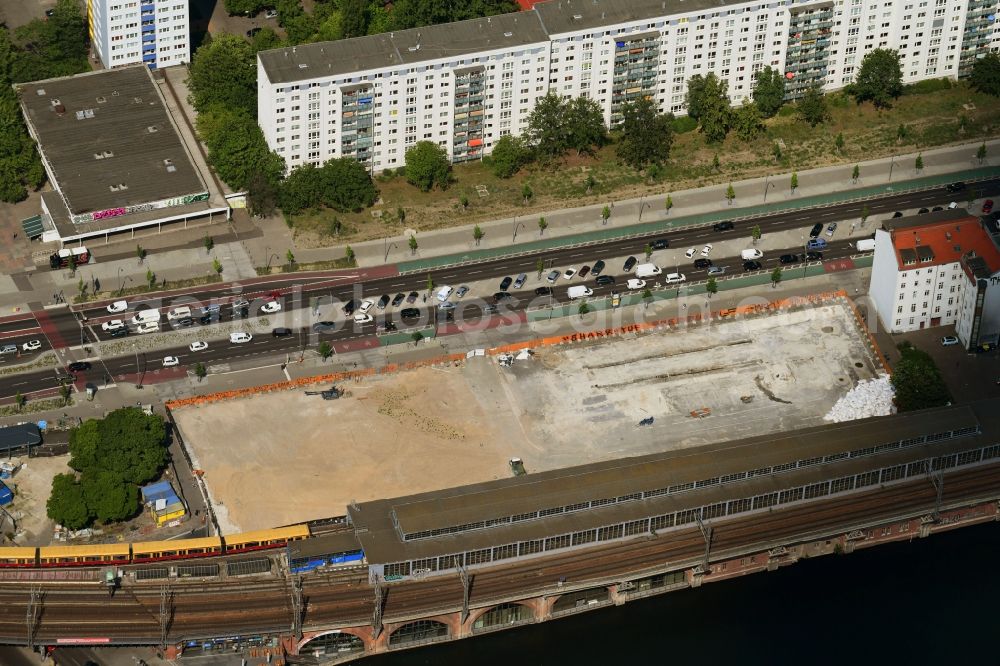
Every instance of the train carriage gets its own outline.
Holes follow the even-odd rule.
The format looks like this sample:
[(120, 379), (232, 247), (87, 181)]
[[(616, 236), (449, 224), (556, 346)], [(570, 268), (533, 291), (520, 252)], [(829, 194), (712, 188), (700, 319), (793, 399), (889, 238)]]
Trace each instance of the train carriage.
[(130, 544), (112, 544), (110, 545), (51, 546), (38, 548), (39, 561), (40, 567), (97, 566), (111, 564), (127, 564), (130, 559)]
[(33, 568), (37, 566), (37, 547), (4, 547), (0, 549), (0, 568), (14, 567)]
[(247, 532), (224, 536), (226, 554), (281, 547), (290, 542), (310, 538), (309, 526), (303, 524), (267, 530)]
[(219, 536), (210, 537), (151, 542), (132, 543), (132, 563), (142, 563), (178, 559), (217, 556), (223, 553), (222, 541)]

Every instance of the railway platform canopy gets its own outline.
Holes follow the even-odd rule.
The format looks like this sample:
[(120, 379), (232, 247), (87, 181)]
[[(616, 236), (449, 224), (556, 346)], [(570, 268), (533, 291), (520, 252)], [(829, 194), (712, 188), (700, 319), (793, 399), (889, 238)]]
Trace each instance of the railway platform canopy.
[(654, 535), (662, 531), (845, 492), (851, 492), (1000, 457), (1000, 398), (970, 404), (814, 427), (698, 447), (591, 464), (397, 498), (360, 503), (348, 507), (348, 517), (374, 574), (397, 577), (419, 570), (435, 570), (488, 563), (613, 540)]

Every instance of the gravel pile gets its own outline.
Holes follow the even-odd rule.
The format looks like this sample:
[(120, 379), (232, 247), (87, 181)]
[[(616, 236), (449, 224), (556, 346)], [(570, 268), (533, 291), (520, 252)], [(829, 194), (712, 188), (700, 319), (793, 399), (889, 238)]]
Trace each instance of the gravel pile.
[(889, 415), (895, 413), (893, 402), (894, 392), (887, 374), (874, 379), (861, 381), (837, 402), (824, 418), (826, 421), (841, 422), (877, 416)]

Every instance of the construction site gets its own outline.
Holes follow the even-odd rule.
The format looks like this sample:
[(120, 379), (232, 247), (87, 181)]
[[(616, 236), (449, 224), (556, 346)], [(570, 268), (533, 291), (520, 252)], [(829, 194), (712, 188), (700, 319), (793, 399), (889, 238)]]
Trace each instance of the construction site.
[[(319, 394), (328, 386), (275, 392), (173, 410), (173, 415), (196, 467), (201, 469), (223, 532), (259, 529), (341, 514), (349, 503), (420, 492), (500, 478), (512, 474), (511, 459), (520, 459), (526, 473), (819, 425), (838, 401), (860, 382), (878, 377), (883, 370), (850, 305), (840, 298), (819, 303), (742, 317), (720, 317), (690, 325), (667, 324), (614, 337), (538, 346), (516, 356), (488, 354), (445, 365), (361, 377), (338, 385), (338, 394)], [(234, 433), (221, 442), (217, 433)]]

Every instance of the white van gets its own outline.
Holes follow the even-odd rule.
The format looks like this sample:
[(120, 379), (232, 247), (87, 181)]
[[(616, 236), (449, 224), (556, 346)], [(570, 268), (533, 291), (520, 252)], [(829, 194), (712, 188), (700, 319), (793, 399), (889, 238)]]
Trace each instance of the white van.
[(592, 296), (593, 294), (593, 290), (585, 285), (578, 285), (567, 288), (567, 297), (570, 299), (575, 299)]
[(659, 275), (662, 273), (662, 270), (654, 264), (650, 263), (637, 265), (634, 274), (636, 278), (642, 279)]
[(756, 260), (763, 257), (763, 253), (758, 249), (754, 248), (752, 249), (748, 249), (742, 250), (741, 255), (741, 260), (746, 261)]
[(436, 295), (438, 300), (441, 302), (447, 301), (450, 296), (454, 290), (453, 287), (445, 285), (440, 288)]
[(190, 307), (186, 306), (181, 306), (172, 309), (167, 312), (167, 316), (170, 321), (187, 318), (191, 318), (192, 314)]
[(145, 310), (138, 311), (130, 321), (132, 326), (138, 326), (145, 323), (159, 323), (161, 316), (158, 310), (152, 309), (147, 309)]
[(875, 247), (875, 240), (873, 239), (867, 238), (865, 239), (858, 240), (855, 247), (858, 252), (869, 252), (874, 251)]

